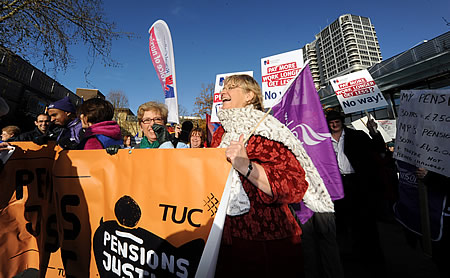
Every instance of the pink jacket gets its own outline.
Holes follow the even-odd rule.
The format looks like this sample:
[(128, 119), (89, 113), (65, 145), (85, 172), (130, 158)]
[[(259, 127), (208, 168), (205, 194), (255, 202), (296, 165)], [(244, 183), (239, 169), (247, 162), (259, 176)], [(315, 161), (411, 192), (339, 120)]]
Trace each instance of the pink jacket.
[[(90, 136), (95, 135), (101, 134), (109, 137), (113, 139), (120, 140), (122, 139), (120, 127), (115, 121), (104, 121), (94, 124), (86, 129), (84, 136), (85, 138)], [(87, 140), (83, 149), (85, 150), (98, 149), (103, 149), (103, 147), (99, 140), (95, 136)]]

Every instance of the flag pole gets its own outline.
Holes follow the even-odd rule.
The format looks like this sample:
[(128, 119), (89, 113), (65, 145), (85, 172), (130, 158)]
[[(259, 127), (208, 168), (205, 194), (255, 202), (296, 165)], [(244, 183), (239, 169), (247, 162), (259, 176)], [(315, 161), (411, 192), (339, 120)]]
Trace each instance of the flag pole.
[(250, 133), (250, 135), (249, 133), (244, 141), (244, 145), (247, 142), (254, 133), (260, 124), (264, 121), (267, 116), (272, 110), (272, 108), (269, 108), (268, 110), (257, 124)]

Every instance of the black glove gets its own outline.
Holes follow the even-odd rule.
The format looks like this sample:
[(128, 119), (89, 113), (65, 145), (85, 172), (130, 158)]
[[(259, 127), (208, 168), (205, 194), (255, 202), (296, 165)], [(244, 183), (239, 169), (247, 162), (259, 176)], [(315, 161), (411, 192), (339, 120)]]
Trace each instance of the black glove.
[(106, 148), (106, 152), (110, 155), (114, 155), (117, 154), (118, 150), (122, 148), (121, 147), (120, 145), (112, 145)]
[(64, 150), (76, 150), (78, 146), (78, 144), (75, 140), (71, 140), (71, 138), (62, 138), (64, 139), (60, 139), (58, 143)]
[(153, 124), (152, 128), (154, 131), (157, 137), (157, 141), (158, 141), (160, 145), (167, 141), (170, 141), (171, 137), (170, 134), (164, 126), (157, 124)]

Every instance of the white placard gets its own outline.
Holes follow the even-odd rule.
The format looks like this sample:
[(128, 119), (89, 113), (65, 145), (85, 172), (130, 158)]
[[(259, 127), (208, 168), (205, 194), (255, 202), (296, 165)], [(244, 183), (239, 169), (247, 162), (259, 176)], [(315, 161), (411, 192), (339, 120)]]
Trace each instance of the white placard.
[(242, 72), (237, 72), (220, 74), (216, 75), (216, 79), (214, 92), (213, 103), (211, 114), (211, 122), (220, 122), (218, 118), (217, 113), (222, 107), (222, 102), (220, 92), (222, 91), (224, 84), (223, 84), (226, 77), (233, 75), (244, 74), (249, 75), (253, 77), (253, 71), (246, 71)]
[(387, 105), (387, 102), (370, 74), (367, 70), (360, 70), (362, 71), (355, 72), (339, 77), (330, 80), (332, 86), (337, 96), (339, 102), (345, 114), (347, 114), (364, 110), (370, 109)]
[[(352, 122), (352, 125), (355, 129), (364, 131), (364, 132), (370, 136), (368, 128), (366, 127), (367, 121), (367, 116), (364, 117)], [(370, 117), (377, 123), (377, 130), (379, 131), (383, 138), (384, 142), (388, 142), (393, 140), (392, 139), (390, 135), (385, 131), (383, 127), (380, 123), (381, 122), (372, 118), (374, 117)]]
[(3, 164), (6, 164), (7, 161), (12, 155), (15, 150), (15, 147), (11, 146), (9, 146), (8, 145), (7, 150), (0, 151), (0, 159)]
[(377, 122), (389, 136), (390, 138), (389, 142), (390, 141), (394, 140), (396, 137), (396, 120), (378, 120)]
[(397, 134), (395, 144), (394, 158), (401, 160), (414, 165), (446, 176), (450, 176), (450, 90), (419, 90), (401, 91), (399, 113), (397, 125)]
[(262, 90), (264, 108), (269, 108), (276, 104), (281, 97), (290, 81), (297, 76), (297, 75), (304, 66), (303, 55), (302, 49), (296, 50), (268, 57), (261, 59)]

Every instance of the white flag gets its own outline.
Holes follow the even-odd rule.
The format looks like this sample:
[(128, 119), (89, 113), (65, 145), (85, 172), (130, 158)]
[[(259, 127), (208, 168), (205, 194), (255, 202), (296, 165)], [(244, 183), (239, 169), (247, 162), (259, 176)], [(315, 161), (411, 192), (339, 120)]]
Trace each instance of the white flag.
[(151, 59), (159, 79), (163, 88), (165, 99), (165, 103), (167, 106), (169, 111), (168, 116), (168, 122), (175, 123), (179, 123), (177, 95), (174, 58), (172, 41), (170, 31), (167, 24), (162, 20), (158, 20), (150, 27), (149, 32), (150, 36), (149, 41), (149, 50)]

